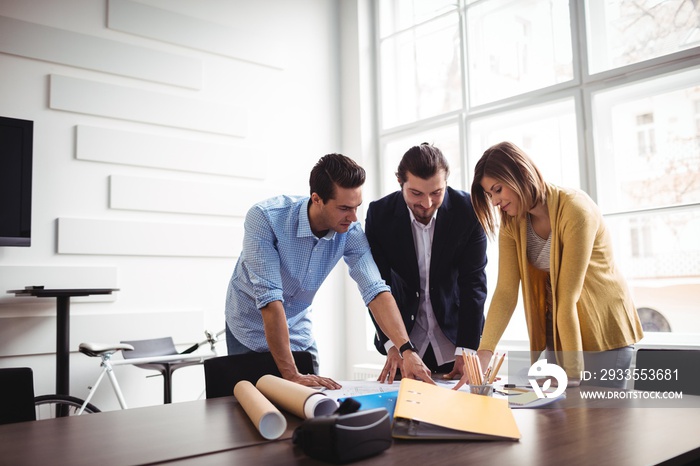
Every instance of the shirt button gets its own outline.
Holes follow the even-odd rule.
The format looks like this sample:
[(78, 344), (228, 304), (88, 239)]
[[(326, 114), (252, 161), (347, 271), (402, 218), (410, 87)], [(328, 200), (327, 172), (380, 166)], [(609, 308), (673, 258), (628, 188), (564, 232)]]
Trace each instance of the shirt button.
[(411, 319), (413, 322), (414, 318), (414, 315), (411, 315)]
[(419, 295), (419, 292), (416, 292), (416, 296), (418, 299)]

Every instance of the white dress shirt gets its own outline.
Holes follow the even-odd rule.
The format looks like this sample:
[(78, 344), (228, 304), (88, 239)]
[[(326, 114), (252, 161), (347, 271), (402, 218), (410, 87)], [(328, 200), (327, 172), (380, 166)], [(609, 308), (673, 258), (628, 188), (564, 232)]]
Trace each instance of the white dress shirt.
[[(437, 210), (427, 225), (420, 223), (409, 208), (414, 244), (419, 270), (421, 294), (416, 320), (409, 336), (418, 351), (419, 356), (423, 357), (430, 343), (439, 366), (455, 360), (455, 354), (461, 354), (461, 348), (457, 348), (443, 333), (435, 317), (430, 298), (430, 269), (433, 239), (437, 214)], [(385, 346), (387, 352), (394, 345), (389, 340)]]

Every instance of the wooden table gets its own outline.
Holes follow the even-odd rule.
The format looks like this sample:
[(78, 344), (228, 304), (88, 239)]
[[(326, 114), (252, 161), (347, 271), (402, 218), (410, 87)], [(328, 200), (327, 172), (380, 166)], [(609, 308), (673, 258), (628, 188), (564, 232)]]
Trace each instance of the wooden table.
[(25, 289), (17, 290), (9, 290), (6, 292), (14, 294), (18, 297), (23, 296), (30, 296), (43, 298), (47, 297), (56, 299), (57, 330), (56, 335), (56, 394), (69, 395), (70, 365), (69, 366), (70, 318), (70, 298), (79, 296), (102, 295), (110, 294), (114, 291), (120, 291), (113, 288), (83, 289), (46, 289), (43, 287), (26, 287)]
[[(512, 410), (522, 436), (519, 442), (502, 441), (494, 442), (394, 440), (392, 447), (379, 455), (354, 463), (364, 466), (450, 465), (498, 465), (531, 466), (594, 465), (627, 466), (664, 464), (669, 465), (697, 464), (700, 459), (700, 435), (698, 431), (700, 408), (549, 408)], [(285, 442), (270, 444), (258, 444), (246, 448), (216, 453), (197, 458), (186, 458), (170, 463), (179, 466), (211, 466), (224, 464), (247, 465), (296, 465), (311, 466), (327, 464), (305, 456), (301, 450)], [(696, 397), (695, 406), (700, 398)]]
[[(287, 413), (288, 427), (281, 439), (269, 441), (263, 439), (233, 397), (213, 399), (102, 413), (76, 417), (22, 423), (0, 426), (0, 464), (107, 465), (161, 463), (180, 465), (316, 465), (327, 464), (309, 458), (290, 441), (293, 431), (302, 421)], [(605, 401), (583, 402), (577, 389), (569, 389), (566, 400), (558, 401), (552, 408), (512, 410), (523, 438), (519, 442), (501, 441), (394, 441), (392, 447), (379, 455), (353, 464), (367, 465), (460, 464), (537, 466), (550, 465), (616, 465), (686, 464), (700, 460), (700, 438), (697, 425), (700, 418), (700, 396), (685, 396), (683, 400), (668, 401), (668, 407), (647, 408), (635, 401), (621, 405)]]
[[(184, 458), (194, 458), (203, 455), (261, 444), (271, 444), (260, 435), (236, 400), (232, 397), (211, 399), (113, 411), (69, 417), (0, 425), (0, 465), (79, 465), (102, 466), (148, 464)], [(287, 429), (279, 441), (290, 447), (293, 430), (302, 421), (290, 414)]]

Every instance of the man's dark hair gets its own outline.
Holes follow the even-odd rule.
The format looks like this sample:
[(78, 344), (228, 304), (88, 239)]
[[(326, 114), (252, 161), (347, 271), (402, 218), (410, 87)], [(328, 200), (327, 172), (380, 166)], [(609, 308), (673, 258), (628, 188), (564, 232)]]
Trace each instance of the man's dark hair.
[(396, 175), (400, 182), (401, 186), (407, 181), (407, 174), (410, 173), (422, 179), (428, 179), (435, 175), (438, 171), (445, 170), (445, 179), (449, 174), (449, 165), (441, 150), (436, 147), (424, 142), (420, 145), (411, 147), (403, 156), (399, 164)]
[(350, 158), (340, 154), (332, 153), (324, 156), (316, 163), (311, 172), (309, 182), (311, 194), (317, 193), (324, 203), (335, 197), (335, 187), (336, 185), (346, 189), (359, 187), (364, 184), (366, 175), (365, 170)]

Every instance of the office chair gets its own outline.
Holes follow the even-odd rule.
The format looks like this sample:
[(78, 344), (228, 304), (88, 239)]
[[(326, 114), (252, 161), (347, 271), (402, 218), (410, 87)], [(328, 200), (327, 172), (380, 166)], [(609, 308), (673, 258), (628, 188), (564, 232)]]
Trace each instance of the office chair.
[[(157, 356), (168, 356), (180, 354), (175, 347), (172, 337), (163, 337), (154, 339), (121, 341), (121, 343), (133, 345), (134, 350), (130, 351), (123, 351), (122, 355), (124, 359), (132, 359)], [(145, 369), (154, 370), (160, 372), (164, 379), (164, 403), (168, 404), (172, 402), (172, 375), (174, 371), (180, 368), (197, 364), (201, 364), (201, 360), (168, 360), (170, 361), (141, 363), (133, 364), (137, 367)]]
[(31, 368), (27, 367), (22, 367), (18, 368), (0, 368), (0, 424), (7, 424), (11, 423), (36, 420), (36, 415), (34, 401), (34, 395), (33, 372)]
[[(700, 365), (700, 350), (678, 350), (638, 349), (636, 353), (635, 370), (640, 375), (646, 371), (645, 377), (639, 377), (634, 383), (634, 390), (679, 392), (690, 395), (700, 395), (700, 373), (698, 369)], [(649, 371), (653, 371), (656, 375), (652, 377)], [(655, 376), (662, 375), (662, 377)]]
[[(222, 356), (209, 359), (204, 362), (206, 398), (213, 398), (233, 395), (233, 387), (241, 380), (246, 380), (255, 385), (260, 377), (267, 374), (281, 376), (270, 352), (258, 353), (253, 352), (245, 354)], [(312, 355), (308, 352), (301, 351), (292, 353), (299, 372), (303, 374), (314, 374)]]

